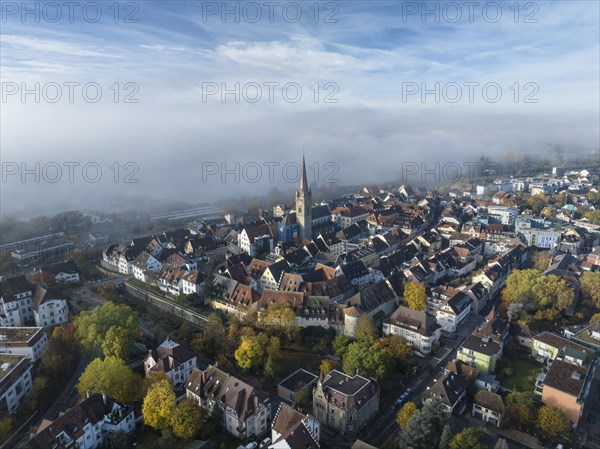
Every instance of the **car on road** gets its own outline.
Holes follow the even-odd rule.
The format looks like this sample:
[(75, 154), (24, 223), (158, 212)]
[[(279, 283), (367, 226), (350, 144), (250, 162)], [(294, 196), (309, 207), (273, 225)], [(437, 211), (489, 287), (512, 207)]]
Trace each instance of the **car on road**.
[(258, 443), (254, 442), (252, 442), (248, 444), (244, 447), (247, 449), (256, 449), (258, 445)]
[(271, 442), (271, 438), (266, 437), (262, 442), (261, 442), (259, 447), (260, 449), (267, 448)]

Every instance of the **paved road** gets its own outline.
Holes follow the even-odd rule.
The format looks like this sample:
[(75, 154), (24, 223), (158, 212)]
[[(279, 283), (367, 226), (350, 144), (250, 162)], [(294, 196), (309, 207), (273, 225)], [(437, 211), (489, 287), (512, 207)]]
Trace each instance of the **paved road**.
[[(477, 325), (479, 325), (485, 319), (480, 315), (467, 317), (466, 322), (459, 328), (459, 338), (452, 340), (448, 339), (447, 348), (451, 348), (440, 358), (434, 358), (433, 361), (436, 365), (430, 374), (422, 374), (406, 384), (412, 388), (411, 392), (404, 401), (410, 401), (418, 403), (421, 395), (426, 389), (427, 385), (437, 376), (442, 368), (451, 360), (455, 358), (457, 348), (465, 341)], [(395, 421), (396, 409), (390, 408), (381, 411), (374, 425), (371, 429), (362, 439), (368, 443), (378, 447), (395, 434), (399, 429)]]

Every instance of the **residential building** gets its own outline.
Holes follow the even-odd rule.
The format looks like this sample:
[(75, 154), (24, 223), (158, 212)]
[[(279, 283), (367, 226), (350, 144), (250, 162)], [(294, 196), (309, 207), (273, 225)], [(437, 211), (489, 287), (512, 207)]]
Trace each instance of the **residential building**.
[(320, 422), (310, 414), (304, 415), (285, 403), (281, 403), (275, 415), (271, 428), (271, 442), (268, 449), (318, 449), (320, 436)]
[(5, 327), (10, 327), (21, 326), (25, 323), (34, 319), (33, 308), (33, 294), (35, 290), (35, 285), (26, 280), (25, 276), (21, 275), (13, 278), (10, 278), (0, 283), (0, 326)]
[(587, 353), (568, 347), (561, 350), (560, 354), (551, 362), (546, 374), (539, 376), (536, 385), (537, 393), (541, 388), (541, 400), (543, 404), (555, 407), (563, 411), (573, 424), (577, 425), (582, 414), (585, 402), (588, 397), (591, 385), (595, 376), (596, 365)]
[(519, 216), (515, 222), (515, 233), (529, 246), (548, 249), (557, 246), (560, 241), (562, 231), (553, 229), (548, 225), (546, 223), (544, 219), (536, 219), (531, 217)]
[(503, 400), (501, 396), (497, 394), (484, 389), (476, 393), (473, 401), (472, 416), (497, 427), (501, 426), (503, 418), (506, 412), (506, 408)]
[(44, 420), (31, 440), (25, 445), (25, 449), (47, 449), (68, 448), (91, 449), (103, 447), (110, 447), (112, 436), (115, 432), (120, 431), (130, 434), (135, 430), (135, 418), (133, 406), (118, 403), (106, 395), (97, 393), (90, 396), (80, 403), (63, 413), (54, 421)]
[(361, 207), (340, 207), (332, 210), (332, 221), (338, 225), (342, 230), (352, 225), (357, 223), (362, 220), (368, 220), (371, 211)]
[(464, 321), (471, 311), (471, 298), (463, 292), (451, 287), (440, 286), (433, 289), (427, 305), (429, 310), (435, 314), (437, 322), (442, 328), (442, 332), (455, 333), (460, 322)]
[(578, 330), (573, 332), (567, 331), (564, 333), (566, 338), (578, 344), (586, 347), (596, 352), (597, 355), (600, 355), (600, 321), (596, 321), (596, 322), (583, 327)]
[(399, 306), (391, 316), (383, 322), (383, 331), (384, 335), (397, 335), (403, 337), (407, 342), (411, 346), (417, 350), (422, 354), (426, 355), (431, 353), (433, 344), (438, 343), (441, 335), (441, 327), (434, 318), (424, 311), (419, 311), (403, 306)]
[(550, 332), (545, 331), (533, 337), (532, 342), (532, 356), (536, 358), (538, 361), (547, 363), (547, 362), (555, 359), (561, 350), (567, 347), (593, 355), (593, 351), (577, 343)]
[(46, 289), (37, 284), (33, 298), (33, 305), (34, 317), (37, 327), (43, 327), (68, 323), (69, 321), (69, 310), (67, 302), (61, 291), (50, 288)]
[(186, 346), (175, 341), (169, 335), (166, 340), (154, 350), (151, 350), (144, 360), (144, 370), (147, 376), (151, 372), (164, 372), (169, 379), (177, 386), (186, 382), (193, 370), (197, 365), (197, 355)]
[(163, 268), (163, 263), (158, 260), (147, 251), (142, 251), (138, 256), (132, 263), (132, 271), (135, 278), (143, 282), (147, 282), (147, 272), (158, 273)]
[(490, 223), (497, 223), (511, 227), (514, 227), (515, 220), (519, 212), (517, 208), (514, 208), (502, 206), (492, 206), (487, 208), (488, 217)]
[(0, 353), (11, 355), (24, 355), (32, 362), (36, 362), (41, 356), (47, 347), (48, 341), (48, 337), (41, 327), (0, 327)]
[(271, 414), (271, 402), (268, 394), (260, 389), (242, 381), (236, 377), (225, 372), (213, 365), (209, 365), (205, 370), (194, 369), (185, 385), (187, 397), (193, 399), (210, 414), (216, 406), (222, 411), (222, 424), (227, 431), (240, 439), (245, 439), (251, 435), (261, 436), (268, 431)]
[(467, 364), (476, 368), (482, 373), (491, 373), (495, 372), (497, 363), (500, 359), (502, 355), (502, 344), (496, 341), (490, 336), (484, 336), (470, 335), (458, 349), (457, 358)]
[(359, 375), (350, 376), (334, 369), (326, 377), (321, 373), (313, 391), (313, 414), (321, 423), (342, 434), (354, 434), (364, 427), (379, 411), (379, 389), (375, 381), (367, 379)]
[(440, 400), (445, 410), (452, 413), (456, 411), (460, 413), (466, 406), (466, 386), (456, 374), (451, 371), (447, 373), (438, 375), (427, 387), (427, 389), (423, 394), (423, 402), (436, 398)]
[(266, 224), (245, 228), (238, 234), (238, 247), (253, 257), (265, 253), (269, 253), (273, 251), (273, 247), (274, 241), (270, 227)]
[(76, 283), (80, 281), (80, 274), (77, 265), (74, 260), (70, 260), (61, 263), (43, 266), (40, 271), (43, 273), (46, 273), (52, 276), (57, 283)]
[(312, 388), (317, 379), (318, 376), (301, 368), (292, 373), (280, 382), (279, 382), (277, 390), (280, 397), (290, 401), (295, 402), (295, 397), (298, 392), (302, 390), (307, 390), (312, 392)]
[(0, 412), (5, 413), (13, 414), (18, 410), (21, 405), (23, 400), (32, 389), (32, 363), (26, 355), (12, 355), (0, 353)]

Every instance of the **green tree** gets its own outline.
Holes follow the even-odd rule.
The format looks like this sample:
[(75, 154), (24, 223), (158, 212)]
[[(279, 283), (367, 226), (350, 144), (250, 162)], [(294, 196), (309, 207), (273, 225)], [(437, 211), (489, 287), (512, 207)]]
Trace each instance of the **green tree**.
[(294, 402), (298, 405), (305, 409), (308, 407), (311, 401), (312, 397), (311, 391), (306, 388), (302, 389), (296, 393)]
[(284, 303), (275, 304), (269, 305), (261, 317), (261, 321), (268, 327), (284, 336), (290, 341), (293, 341), (297, 339), (300, 333), (300, 327), (296, 321), (296, 315), (289, 305)]
[(595, 313), (590, 319), (590, 324), (592, 324), (598, 321), (600, 321), (600, 313)]
[(274, 361), (280, 358), (280, 347), (281, 349), (280, 339), (276, 336), (274, 336), (269, 338), (269, 342), (267, 347), (266, 348), (266, 353), (270, 359), (271, 358)]
[(208, 271), (202, 286), (201, 296), (205, 303), (211, 300), (216, 296), (216, 287), (215, 278), (212, 272)]
[(234, 354), (236, 360), (238, 364), (242, 369), (247, 370), (260, 365), (262, 363), (265, 352), (265, 347), (261, 345), (257, 337), (255, 336), (242, 336), (240, 345)]
[(392, 362), (392, 358), (389, 350), (376, 342), (372, 345), (367, 342), (355, 342), (349, 346), (344, 358), (343, 369), (346, 374), (353, 375), (357, 373), (367, 378), (371, 377), (379, 379), (383, 378), (391, 368)]
[(417, 411), (417, 407), (415, 403), (409, 401), (405, 403), (401, 409), (398, 412), (396, 416), (396, 422), (399, 426), (401, 430), (406, 427), (410, 418), (411, 418), (413, 414)]
[(367, 342), (371, 343), (378, 338), (378, 333), (372, 319), (367, 315), (363, 315), (359, 320), (357, 324), (355, 335), (355, 340), (359, 342)]
[(448, 413), (446, 412), (439, 399), (435, 398), (427, 401), (422, 408), (417, 410), (410, 418), (405, 428), (401, 430), (399, 437), (399, 442), (402, 447), (411, 447), (414, 449), (430, 449), (438, 446), (440, 442), (444, 427), (448, 424), (450, 418)]
[(425, 287), (424, 285), (414, 281), (410, 281), (405, 284), (404, 289), (404, 296), (407, 306), (415, 310), (422, 311), (426, 309), (426, 301), (427, 299)]
[(450, 447), (451, 442), (453, 438), (454, 437), (451, 429), (449, 425), (445, 425), (443, 429), (441, 436), (440, 441), (438, 448), (441, 449), (449, 449)]
[(176, 397), (170, 382), (166, 377), (153, 384), (148, 390), (144, 398), (142, 408), (142, 412), (145, 424), (158, 430), (162, 430), (169, 429), (174, 419), (176, 408)]
[(0, 442), (5, 442), (12, 433), (13, 425), (13, 420), (11, 416), (10, 415), (6, 415), (1, 417), (0, 418)]
[(337, 363), (330, 359), (323, 359), (320, 365), (320, 371), (324, 374), (322, 375), (327, 376), (332, 370), (337, 369), (338, 369)]
[(592, 210), (594, 211), (589, 211), (585, 213), (585, 218), (594, 223), (600, 223), (600, 210)]
[(535, 422), (537, 418), (537, 410), (532, 392), (523, 392), (513, 391), (508, 394), (506, 398), (508, 419), (512, 422), (517, 425), (521, 424), (526, 425)]
[(204, 419), (203, 410), (195, 400), (187, 398), (179, 402), (171, 419), (171, 425), (173, 433), (179, 438), (190, 440), (194, 437), (200, 428)]
[(563, 434), (568, 434), (571, 430), (571, 423), (563, 412), (557, 408), (545, 405), (539, 409), (538, 420), (538, 425), (541, 430), (551, 436), (555, 436)]
[(98, 358), (94, 359), (86, 368), (80, 377), (77, 387), (80, 397), (85, 398), (88, 393), (104, 393), (119, 402), (126, 403), (132, 403), (139, 399), (139, 385), (141, 381), (125, 363), (122, 359), (112, 356), (103, 360)]
[(106, 336), (102, 344), (102, 350), (105, 357), (114, 356), (126, 361), (128, 360), (131, 352), (131, 346), (130, 336), (127, 335), (126, 331), (119, 327), (113, 326), (108, 329)]
[(342, 332), (337, 335), (333, 341), (332, 346), (333, 351), (336, 356), (342, 359), (346, 353), (351, 342), (345, 334)]
[(139, 331), (138, 316), (128, 305), (116, 305), (109, 301), (91, 311), (83, 311), (75, 320), (76, 331), (75, 335), (84, 350), (89, 354), (100, 354), (103, 349), (103, 344), (111, 328), (114, 327), (113, 336), (119, 335), (118, 343), (126, 348), (130, 348), (133, 343), (137, 338)]
[(597, 308), (600, 308), (600, 272), (587, 272), (583, 274), (580, 280), (581, 288), (581, 292), (585, 301), (593, 305)]
[(488, 447), (482, 440), (483, 433), (479, 429), (471, 427), (464, 430), (456, 435), (452, 440), (450, 444), (450, 449), (488, 449)]
[(383, 338), (378, 339), (379, 344), (387, 348), (394, 359), (399, 362), (403, 362), (407, 359), (409, 354), (412, 349), (407, 343), (403, 337), (396, 335), (390, 335)]

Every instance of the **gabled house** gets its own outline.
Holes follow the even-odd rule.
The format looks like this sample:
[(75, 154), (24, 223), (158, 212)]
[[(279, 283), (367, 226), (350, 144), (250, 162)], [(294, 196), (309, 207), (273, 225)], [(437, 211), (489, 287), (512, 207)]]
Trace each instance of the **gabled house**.
[(168, 336), (166, 340), (154, 350), (150, 350), (144, 361), (144, 370), (147, 376), (151, 372), (164, 372), (176, 387), (186, 382), (192, 371), (197, 365), (197, 356), (188, 347), (173, 340)]
[(209, 365), (205, 370), (194, 369), (185, 385), (186, 397), (193, 399), (208, 413), (212, 413), (216, 406), (222, 413), (222, 426), (235, 437), (244, 440), (252, 435), (259, 436), (265, 434), (268, 430), (271, 417), (271, 402), (268, 394), (261, 389), (247, 383), (213, 365)]
[(294, 449), (298, 448), (305, 449), (318, 449), (320, 446), (319, 442), (320, 436), (320, 423), (310, 414), (304, 415), (285, 403), (281, 403), (275, 415), (271, 428), (271, 442), (269, 449)]
[(238, 245), (240, 248), (251, 256), (254, 257), (263, 253), (269, 253), (273, 251), (273, 247), (274, 241), (271, 229), (266, 223), (258, 226), (246, 227), (238, 234)]
[(69, 319), (69, 311), (66, 299), (59, 290), (50, 288), (46, 289), (37, 284), (33, 298), (33, 306), (34, 318), (37, 326), (42, 327), (50, 326), (60, 324), (68, 323)]
[(436, 322), (434, 318), (424, 311), (419, 311), (403, 306), (399, 306), (390, 317), (383, 322), (383, 335), (397, 335), (403, 337), (408, 344), (424, 355), (430, 354), (433, 344), (438, 343), (441, 335), (441, 328)]
[(26, 322), (34, 319), (33, 308), (33, 294), (35, 290), (35, 285), (27, 280), (22, 274), (21, 276), (10, 278), (0, 283), (0, 325), (4, 327), (12, 327), (19, 326)]
[(455, 373), (451, 372), (439, 375), (427, 386), (427, 390), (423, 394), (423, 402), (436, 398), (440, 400), (444, 408), (449, 412), (461, 412), (466, 405), (466, 389), (465, 385)]
[(475, 394), (473, 401), (472, 416), (497, 427), (500, 427), (506, 412), (506, 407), (501, 396), (487, 390), (481, 390)]
[(53, 421), (44, 420), (33, 437), (24, 447), (28, 449), (48, 449), (79, 448), (92, 449), (109, 446), (113, 433), (120, 431), (130, 434), (135, 430), (135, 418), (133, 406), (118, 403), (106, 395), (97, 393), (89, 396), (79, 404), (69, 409)]

